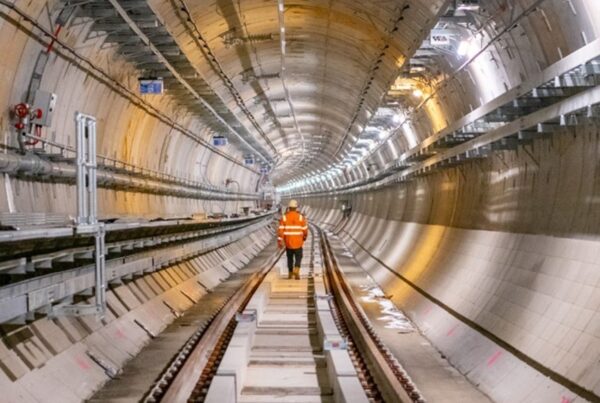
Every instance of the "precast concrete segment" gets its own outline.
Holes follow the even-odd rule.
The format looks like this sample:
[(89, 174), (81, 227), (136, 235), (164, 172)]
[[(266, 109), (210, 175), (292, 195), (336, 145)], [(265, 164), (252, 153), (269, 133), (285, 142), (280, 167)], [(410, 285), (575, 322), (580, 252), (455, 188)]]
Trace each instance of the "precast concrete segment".
[[(588, 392), (597, 393), (598, 377), (596, 354), (598, 350), (597, 338), (598, 280), (597, 241), (591, 238), (586, 239), (544, 235), (545, 229), (535, 230), (530, 221), (519, 227), (537, 234), (502, 231), (491, 223), (484, 229), (459, 228), (461, 221), (440, 225), (401, 222), (397, 216), (409, 221), (421, 206), (435, 216), (441, 212), (427, 203), (427, 196), (419, 195), (418, 202), (411, 200), (411, 190), (405, 199), (397, 197), (404, 189), (377, 195), (377, 202), (371, 202), (369, 194), (353, 199), (355, 209), (350, 220), (345, 218), (339, 209), (329, 208), (335, 201), (313, 200), (310, 215), (313, 222), (325, 221), (337, 231), (355, 257), (396, 304), (420, 327), (426, 336), (456, 367), (495, 401), (506, 402), (523, 400), (542, 402), (563, 397), (570, 401), (598, 400)], [(477, 198), (479, 194), (475, 193), (468, 198)], [(560, 210), (562, 215), (570, 211)], [(509, 199), (501, 198), (503, 204)]]
[[(131, 101), (134, 105), (138, 106), (150, 115), (165, 123), (187, 137), (202, 145), (214, 153), (219, 155), (244, 169), (248, 169), (257, 174), (257, 172), (244, 164), (237, 159), (213, 146), (200, 135), (193, 132), (179, 123), (162, 111), (136, 94), (125, 85), (112, 77), (110, 73), (100, 67), (90, 59), (82, 55), (63, 40), (59, 38), (37, 21), (23, 9), (12, 2), (5, 0), (0, 0), (0, 4), (14, 11), (23, 19), (42, 32), (42, 34), (38, 34), (32, 31), (31, 34), (42, 40), (50, 38), (52, 42), (60, 47), (60, 53), (67, 59), (73, 56), (78, 66), (102, 82), (109, 85), (115, 92), (120, 94)], [(23, 28), (20, 23), (19, 27)]]
[(185, 348), (187, 342), (194, 337), (197, 331), (205, 330), (220, 309), (246, 281), (251, 275), (262, 268), (274, 251), (272, 247), (266, 247), (246, 265), (225, 281), (211, 289), (209, 293), (196, 300), (194, 305), (145, 346), (139, 354), (124, 367), (121, 374), (110, 381), (88, 401), (93, 402), (107, 402), (142, 401), (149, 393), (170, 363), (180, 359), (179, 355)]
[[(492, 368), (498, 359), (504, 355), (506, 360), (513, 361), (510, 366), (522, 366), (520, 372), (531, 379), (539, 377), (539, 373), (544, 375), (546, 386), (539, 386), (548, 390), (547, 397), (560, 394), (570, 401), (577, 399), (584, 401), (596, 401), (599, 397), (593, 391), (587, 390), (569, 379), (545, 366), (531, 357), (516, 349), (498, 336), (481, 326), (476, 322), (456, 311), (430, 294), (425, 290), (405, 277), (395, 272), (388, 266), (370, 253), (350, 236), (348, 240), (367, 253), (369, 258), (374, 260), (384, 268), (399, 278), (414, 292), (419, 294), (438, 308), (442, 309), (446, 315), (452, 316), (456, 319), (446, 334), (452, 336), (456, 329), (471, 328), (464, 332), (469, 332), (476, 337), (487, 339), (483, 341), (479, 340), (475, 343), (482, 345), (487, 349), (494, 352), (485, 359), (485, 367)], [(518, 393), (527, 393), (527, 388), (522, 385)], [(506, 394), (505, 393), (495, 389), (496, 393)], [(482, 371), (483, 362), (478, 369)], [(476, 359), (482, 361), (481, 356)], [(507, 370), (506, 366), (500, 370)], [(576, 398), (573, 394), (581, 396)], [(429, 312), (433, 309), (430, 305)]]
[(153, 44), (137, 25), (130, 17), (127, 12), (117, 0), (107, 0), (116, 9), (118, 13), (126, 22), (129, 26), (138, 36), (151, 50), (171, 73), (181, 84), (184, 87), (209, 111), (213, 114), (216, 119), (231, 133), (237, 137), (250, 150), (263, 158), (268, 162), (269, 160), (269, 153), (263, 154), (264, 150), (259, 151), (248, 142), (254, 139), (247, 139), (239, 133), (205, 100), (171, 64), (165, 57)]
[[(560, 119), (556, 112), (559, 108), (561, 116), (567, 116), (571, 113), (576, 113), (579, 108), (587, 107), (591, 115), (595, 114), (594, 98), (589, 94), (580, 102), (574, 97), (566, 99), (568, 95), (573, 95), (585, 89), (592, 89), (596, 86), (598, 73), (595, 67), (599, 55), (600, 40), (595, 39), (514, 87), (475, 109), (466, 112), (458, 119), (449, 122), (444, 126), (436, 128), (435, 133), (422, 139), (422, 141), (398, 156), (396, 151), (384, 153), (386, 148), (390, 148), (390, 142), (384, 141), (360, 159), (350, 171), (350, 176), (337, 175), (336, 179), (341, 179), (338, 190), (351, 189), (363, 191), (373, 187), (366, 184), (379, 180), (378, 186), (392, 183), (401, 178), (405, 173), (398, 174), (385, 181), (380, 181), (382, 177), (393, 175), (398, 169), (416, 168), (417, 172), (430, 171), (435, 164), (459, 161), (486, 155), (485, 149), (491, 142), (515, 135), (514, 141), (520, 144), (527, 144), (531, 135), (538, 136), (542, 135), (558, 124), (552, 118)], [(469, 148), (454, 148), (456, 152), (445, 149), (448, 144), (465, 143), (470, 137), (459, 138), (465, 134), (476, 137), (488, 131), (478, 132), (481, 128), (473, 130), (478, 124), (485, 120), (485, 115), (494, 111), (502, 116), (507, 108), (521, 112), (539, 109), (537, 114), (530, 113), (528, 118), (516, 121), (499, 131), (493, 130), (493, 139), (488, 136), (476, 141), (472, 140), (464, 145)], [(432, 94), (411, 111), (399, 126), (400, 128), (410, 121), (421, 121), (425, 112), (435, 100)], [(543, 95), (549, 89), (565, 101), (556, 104), (555, 108), (543, 108), (551, 98)], [(305, 189), (309, 193), (321, 192), (329, 186), (323, 183), (313, 189)], [(375, 171), (369, 171), (364, 177), (361, 171), (365, 166), (376, 166)], [(426, 156), (436, 156), (425, 165), (418, 163)], [(404, 131), (400, 129), (387, 137), (390, 141)], [(535, 123), (545, 128), (536, 133)], [(379, 162), (375, 157), (376, 153), (382, 158)], [(445, 142), (452, 137), (453, 141)], [(542, 123), (549, 120), (550, 124)]]
[(259, 271), (253, 274), (222, 308), (218, 313), (203, 336), (193, 348), (188, 351), (185, 359), (172, 365), (163, 376), (160, 383), (154, 387), (144, 402), (151, 403), (160, 399), (167, 401), (197, 400), (199, 395), (204, 393), (206, 383), (212, 379), (214, 367), (220, 358), (220, 353), (227, 342), (235, 325), (236, 313), (242, 309), (280, 256), (281, 252), (277, 251)]
[(212, 51), (208, 42), (203, 36), (200, 30), (192, 17), (192, 13), (184, 0), (179, 0), (181, 12), (188, 18), (182, 18), (184, 24), (188, 30), (191, 36), (201, 49), (207, 60), (214, 68), (220, 77), (238, 106), (244, 113), (248, 119), (256, 129), (273, 152), (277, 154), (277, 150), (272, 143), (247, 107), (245, 102), (233, 83), (224, 71), (217, 58)]
[[(161, 334), (177, 317), (186, 320), (186, 312), (210, 294), (212, 290), (231, 275), (244, 267), (250, 257), (256, 256), (267, 243), (272, 243), (272, 233), (263, 228), (260, 238), (248, 237), (219, 250), (220, 256), (214, 251), (188, 261), (169, 266), (153, 273), (127, 280), (120, 284), (111, 286), (108, 292), (108, 311), (102, 321), (92, 316), (74, 317), (61, 317), (51, 320), (43, 317), (23, 326), (3, 327), (2, 343), (0, 343), (0, 382), (3, 402), (81, 402), (89, 398), (107, 381), (118, 378), (122, 367), (141, 351), (143, 347), (154, 340), (163, 340)], [(218, 263), (224, 256), (233, 264), (231, 272)], [(139, 392), (139, 383), (133, 384), (132, 393)], [(146, 361), (146, 354), (134, 366)], [(167, 343), (165, 349), (178, 348)], [(143, 368), (145, 372), (153, 368)]]
[(380, 290), (374, 281), (355, 259), (340, 239), (336, 236), (330, 236), (330, 243), (340, 268), (378, 335), (406, 370), (419, 389), (426, 401), (432, 403), (460, 402), (465, 403), (477, 403), (492, 402), (489, 398), (484, 394), (463, 375), (454, 368), (411, 323), (402, 324), (397, 317), (393, 316), (395, 308), (392, 301), (382, 293), (371, 294), (372, 289)]
[[(53, 303), (83, 293), (94, 285), (94, 266), (83, 260), (83, 264), (74, 262), (73, 267), (62, 268), (53, 264), (51, 259), (39, 267), (41, 271), (31, 274), (25, 279), (15, 276), (0, 289), (0, 322), (7, 322), (21, 318), (25, 315), (33, 315), (36, 311), (43, 312)], [(252, 224), (236, 231), (169, 247), (132, 254), (119, 258), (109, 259), (107, 263), (107, 282), (113, 283), (156, 270), (174, 263), (191, 259), (202, 253), (228, 244), (237, 239), (253, 239), (255, 234), (251, 233), (269, 224), (264, 222)]]

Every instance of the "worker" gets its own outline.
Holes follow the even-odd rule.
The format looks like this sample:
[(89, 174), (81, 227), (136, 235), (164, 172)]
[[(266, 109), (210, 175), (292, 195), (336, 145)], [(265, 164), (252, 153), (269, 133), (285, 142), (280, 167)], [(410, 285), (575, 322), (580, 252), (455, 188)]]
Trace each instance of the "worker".
[(287, 258), (288, 274), (288, 279), (294, 278), (300, 280), (300, 267), (303, 254), (303, 246), (308, 234), (308, 223), (305, 217), (297, 211), (298, 207), (298, 202), (292, 199), (289, 203), (288, 211), (284, 214), (280, 220), (278, 232), (278, 245), (281, 249), (285, 244)]

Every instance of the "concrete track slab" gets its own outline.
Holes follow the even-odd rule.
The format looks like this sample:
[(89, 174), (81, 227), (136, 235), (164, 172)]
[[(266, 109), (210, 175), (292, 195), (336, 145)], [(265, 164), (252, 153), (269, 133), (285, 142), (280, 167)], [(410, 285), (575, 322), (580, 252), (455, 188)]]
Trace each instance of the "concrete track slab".
[(252, 366), (248, 367), (244, 387), (242, 394), (254, 394), (247, 391), (251, 389), (282, 389), (286, 388), (291, 390), (291, 394), (296, 394), (298, 389), (303, 389), (308, 394), (315, 394), (319, 395), (331, 393), (330, 385), (328, 379), (326, 370), (313, 364), (312, 368), (305, 365), (297, 366), (290, 366), (262, 367)]
[[(326, 361), (322, 351), (322, 342), (319, 337), (316, 327), (312, 280), (305, 278), (298, 280), (288, 280), (285, 271), (274, 270), (266, 280), (269, 284), (270, 294), (256, 329), (250, 355), (243, 380), (243, 386), (238, 402), (333, 402), (333, 390), (328, 375)], [(310, 268), (305, 266), (306, 273), (310, 273)], [(305, 256), (310, 256), (310, 251), (305, 251)]]

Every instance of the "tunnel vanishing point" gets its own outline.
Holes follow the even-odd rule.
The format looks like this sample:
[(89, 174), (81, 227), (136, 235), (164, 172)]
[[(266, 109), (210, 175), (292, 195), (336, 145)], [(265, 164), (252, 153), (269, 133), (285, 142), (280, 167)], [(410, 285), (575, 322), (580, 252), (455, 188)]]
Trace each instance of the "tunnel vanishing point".
[[(600, 0), (0, 0), (0, 403), (133, 402), (481, 402), (572, 403), (600, 401)], [(288, 274), (286, 253), (278, 242), (307, 227), (299, 280)], [(289, 201), (296, 200), (305, 224), (285, 227)]]

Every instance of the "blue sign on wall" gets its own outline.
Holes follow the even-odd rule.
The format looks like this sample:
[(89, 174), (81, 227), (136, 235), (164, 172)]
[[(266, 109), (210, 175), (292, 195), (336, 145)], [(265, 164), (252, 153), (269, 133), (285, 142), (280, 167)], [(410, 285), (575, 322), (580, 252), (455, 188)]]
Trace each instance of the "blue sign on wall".
[(254, 158), (252, 157), (245, 157), (244, 159), (244, 163), (247, 165), (253, 165), (254, 163)]
[(163, 94), (164, 90), (164, 84), (162, 79), (140, 79), (139, 82), (140, 94)]
[(219, 135), (216, 135), (212, 137), (212, 142), (214, 146), (223, 146), (227, 145), (227, 138), (223, 136)]

